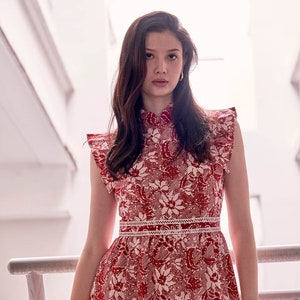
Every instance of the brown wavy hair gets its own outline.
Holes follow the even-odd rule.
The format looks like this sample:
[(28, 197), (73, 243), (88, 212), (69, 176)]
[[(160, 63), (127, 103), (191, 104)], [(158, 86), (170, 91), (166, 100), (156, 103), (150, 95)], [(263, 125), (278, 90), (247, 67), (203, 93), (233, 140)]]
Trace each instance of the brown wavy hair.
[(182, 26), (177, 17), (166, 12), (159, 11), (152, 12), (136, 19), (131, 25), (127, 31), (124, 38), (121, 50), (118, 73), (112, 101), (113, 115), (117, 123), (117, 128), (114, 138), (114, 142), (112, 147), (107, 156), (106, 164), (109, 171), (114, 178), (118, 178), (118, 174), (129, 173), (129, 170), (143, 149), (143, 127), (140, 115), (140, 111), (143, 105), (141, 93), (143, 84), (146, 74), (146, 62), (145, 39), (147, 34), (151, 32), (163, 32), (168, 30), (174, 34), (181, 43), (183, 49), (184, 67), (183, 71), (184, 77), (177, 85), (173, 92), (173, 104), (172, 117), (179, 142), (178, 154), (184, 149), (188, 151), (201, 162), (210, 159), (209, 144), (209, 135), (210, 131), (208, 121), (205, 114), (201, 108), (197, 105), (192, 93), (189, 81), (189, 74), (191, 66), (197, 63), (198, 57), (196, 48), (188, 33)]

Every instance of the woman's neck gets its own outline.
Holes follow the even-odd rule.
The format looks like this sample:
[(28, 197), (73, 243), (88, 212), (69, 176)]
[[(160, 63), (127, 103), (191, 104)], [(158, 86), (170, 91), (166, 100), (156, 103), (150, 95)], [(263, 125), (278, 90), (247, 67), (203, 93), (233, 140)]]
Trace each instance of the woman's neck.
[(163, 111), (164, 111), (166, 107), (172, 103), (172, 100), (170, 99), (166, 99), (163, 101), (157, 101), (154, 99), (149, 101), (147, 101), (143, 100), (143, 105), (145, 110), (153, 113), (157, 115), (158, 116), (160, 116)]

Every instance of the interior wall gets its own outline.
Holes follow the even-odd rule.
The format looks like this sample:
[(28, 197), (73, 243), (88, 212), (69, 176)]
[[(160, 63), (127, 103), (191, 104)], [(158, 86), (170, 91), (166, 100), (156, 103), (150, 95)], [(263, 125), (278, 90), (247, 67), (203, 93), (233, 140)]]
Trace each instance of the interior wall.
[[(250, 188), (253, 193), (260, 195), (261, 202), (263, 229), (263, 240), (265, 245), (299, 244), (300, 238), (300, 220), (298, 216), (300, 193), (300, 171), (295, 159), (296, 154), (299, 147), (300, 127), (300, 99), (290, 82), (300, 49), (300, 21), (299, 16), (300, 4), (298, 0), (278, 1), (265, 0), (267, 1), (251, 0), (250, 35), (253, 46), (253, 57), (255, 80), (255, 92), (257, 104), (257, 131), (246, 133), (245, 142), (248, 165)], [(269, 264), (264, 266), (260, 279), (263, 289), (299, 289), (299, 282), (296, 278), (300, 270), (300, 263)]]
[[(106, 66), (106, 50), (105, 43), (106, 35), (105, 8), (104, 1), (91, 0), (87, 6), (85, 1), (78, 1), (68, 0), (60, 1), (50, 0), (43, 4), (52, 4), (48, 8), (52, 18), (57, 23), (56, 37), (60, 44), (65, 64), (66, 63), (74, 84), (75, 91), (66, 108), (67, 120), (62, 115), (57, 115), (58, 121), (63, 117), (65, 134), (77, 164), (77, 171), (69, 174), (64, 182), (57, 182), (55, 178), (51, 178), (51, 169), (40, 169), (32, 173), (32, 184), (23, 188), (27, 190), (34, 189), (34, 197), (40, 197), (39, 207), (31, 206), (33, 199), (22, 199), (22, 190), (16, 191), (5, 191), (6, 194), (17, 195), (21, 206), (34, 215), (38, 214), (39, 218), (29, 218), (25, 220), (19, 218), (7, 220), (3, 217), (0, 222), (0, 282), (0, 298), (13, 300), (22, 299), (27, 299), (28, 295), (25, 275), (10, 275), (7, 269), (8, 260), (15, 257), (30, 257), (70, 255), (78, 255), (82, 249), (86, 234), (89, 210), (89, 158), (90, 152), (86, 140), (86, 133), (101, 132), (106, 131), (110, 114)], [(46, 299), (58, 300), (69, 299), (73, 277), (73, 273), (67, 274), (53, 274), (44, 276)], [(51, 218), (40, 218), (45, 207), (61, 207), (67, 214)], [(39, 185), (39, 172), (49, 172), (49, 182), (44, 181)], [(17, 168), (9, 171), (12, 179), (14, 174), (19, 174), (18, 181), (22, 180), (22, 170)], [(63, 194), (59, 194), (59, 201), (55, 191), (58, 184)], [(5, 197), (1, 190), (1, 209)], [(5, 210), (10, 209), (11, 203), (6, 203)], [(5, 170), (1, 170), (0, 179), (4, 176)], [(47, 194), (47, 203), (42, 196)], [(33, 187), (38, 184), (37, 190)], [(23, 27), (18, 27), (19, 32)]]

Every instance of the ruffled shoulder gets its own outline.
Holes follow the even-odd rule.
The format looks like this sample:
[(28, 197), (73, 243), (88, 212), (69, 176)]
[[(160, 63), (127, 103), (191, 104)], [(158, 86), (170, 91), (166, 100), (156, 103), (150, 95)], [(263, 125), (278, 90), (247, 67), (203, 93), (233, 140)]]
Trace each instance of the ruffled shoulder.
[(234, 135), (235, 123), (237, 116), (236, 109), (234, 107), (226, 109), (218, 110), (214, 110), (206, 111), (210, 121), (210, 125), (212, 134), (211, 139), (211, 153), (213, 158), (217, 163), (221, 165), (224, 170), (228, 173), (230, 173), (227, 164), (230, 161), (233, 149), (234, 139)]
[(109, 193), (110, 193), (114, 190), (115, 186), (115, 180), (110, 174), (106, 166), (106, 158), (109, 151), (112, 143), (110, 138), (108, 134), (87, 134), (87, 142), (91, 149), (91, 152), (99, 169), (101, 178), (105, 185)]

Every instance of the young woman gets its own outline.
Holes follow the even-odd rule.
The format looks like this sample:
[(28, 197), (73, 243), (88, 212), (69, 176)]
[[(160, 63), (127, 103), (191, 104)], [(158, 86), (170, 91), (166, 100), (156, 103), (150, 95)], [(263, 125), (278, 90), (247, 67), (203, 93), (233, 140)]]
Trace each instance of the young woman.
[[(189, 83), (189, 70), (197, 60), (197, 52), (189, 35), (175, 16), (165, 12), (152, 12), (135, 20), (126, 33), (121, 51), (118, 76), (113, 97), (113, 110), (117, 125), (116, 132), (109, 134), (88, 134), (88, 142), (91, 148), (91, 203), (88, 236), (76, 270), (71, 300), (132, 299), (232, 299), (257, 300), (257, 266), (255, 242), (249, 208), (249, 196), (242, 138), (234, 108), (215, 111), (205, 111), (196, 104)], [(224, 193), (227, 201), (230, 232), (238, 276), (236, 280), (227, 244), (220, 230), (220, 215)], [(111, 240), (117, 207), (121, 218), (119, 235), (111, 245)]]

